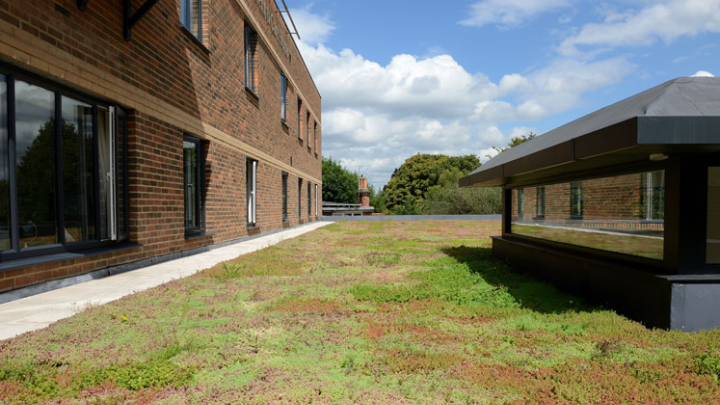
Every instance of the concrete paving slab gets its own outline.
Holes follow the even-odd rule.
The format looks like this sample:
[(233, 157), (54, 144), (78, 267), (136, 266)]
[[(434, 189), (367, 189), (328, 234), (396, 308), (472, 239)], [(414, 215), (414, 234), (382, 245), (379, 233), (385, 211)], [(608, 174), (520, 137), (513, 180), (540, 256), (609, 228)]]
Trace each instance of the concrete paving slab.
[(44, 328), (57, 321), (74, 315), (90, 305), (99, 305), (116, 300), (125, 296), (152, 288), (170, 281), (186, 277), (225, 261), (266, 248), (280, 242), (312, 231), (326, 225), (331, 222), (316, 222), (299, 227), (283, 231), (266, 236), (222, 247), (193, 255), (104, 278), (92, 280), (9, 302), (0, 305), (0, 340), (8, 339), (30, 331)]

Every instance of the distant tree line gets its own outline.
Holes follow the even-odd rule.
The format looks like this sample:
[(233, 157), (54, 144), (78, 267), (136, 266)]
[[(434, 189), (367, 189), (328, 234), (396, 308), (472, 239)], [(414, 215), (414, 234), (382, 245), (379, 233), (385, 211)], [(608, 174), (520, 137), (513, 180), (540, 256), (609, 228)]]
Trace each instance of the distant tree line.
[[(374, 212), (399, 215), (471, 215), (498, 214), (502, 211), (501, 188), (459, 188), (458, 181), (482, 165), (479, 159), (476, 155), (452, 156), (436, 154), (422, 154), (418, 153), (405, 161), (400, 167), (395, 169), (389, 182), (381, 191), (370, 186), (370, 205), (376, 208)], [(323, 200), (328, 201), (350, 203), (357, 203), (358, 174), (347, 170), (331, 158), (323, 158)], [(493, 147), (499, 153), (535, 138), (535, 133), (512, 138), (506, 147)]]

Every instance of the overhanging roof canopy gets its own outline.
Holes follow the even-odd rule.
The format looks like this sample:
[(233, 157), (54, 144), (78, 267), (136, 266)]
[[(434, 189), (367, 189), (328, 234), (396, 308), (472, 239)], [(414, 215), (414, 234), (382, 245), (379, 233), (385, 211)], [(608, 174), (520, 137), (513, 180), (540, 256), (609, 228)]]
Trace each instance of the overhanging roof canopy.
[(659, 153), (670, 155), (677, 153), (720, 151), (720, 78), (708, 77), (684, 77), (674, 79), (582, 117), (499, 154), (467, 176), (460, 179), (460, 186), (497, 186), (527, 181), (534, 181), (556, 175), (618, 164), (647, 160), (650, 154)]

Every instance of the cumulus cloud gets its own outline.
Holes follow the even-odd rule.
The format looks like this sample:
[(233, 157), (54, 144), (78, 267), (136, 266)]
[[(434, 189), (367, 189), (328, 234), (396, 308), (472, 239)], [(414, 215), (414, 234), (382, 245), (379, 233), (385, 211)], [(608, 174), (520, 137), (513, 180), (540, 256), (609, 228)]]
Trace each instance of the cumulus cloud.
[(720, 33), (720, 0), (665, 0), (652, 3), (638, 11), (614, 12), (608, 13), (602, 23), (592, 23), (584, 25), (578, 33), (565, 39), (558, 48), (560, 53), (566, 55), (576, 55), (581, 53), (581, 47), (604, 47), (611, 48), (623, 46), (633, 46), (650, 45), (660, 41), (669, 43), (681, 37), (692, 36), (707, 32), (714, 33)]
[[(312, 44), (316, 44), (326, 41), (336, 26), (326, 14), (322, 16), (312, 13), (308, 7), (297, 9), (290, 9), (290, 12), (297, 28), (302, 41)], [(283, 14), (288, 26), (292, 27), (291, 23), (285, 14)]]
[(511, 27), (516, 26), (545, 12), (567, 7), (571, 4), (571, 0), (485, 0), (474, 3), (470, 7), (470, 16), (466, 19), (459, 22), (464, 25), (481, 27), (490, 24), (495, 24), (502, 27)]
[(713, 74), (707, 71), (701, 70), (699, 70), (694, 74), (690, 77), (715, 77)]
[[(404, 54), (395, 55), (387, 64), (379, 64), (350, 49), (334, 50), (321, 43), (303, 40), (297, 43), (323, 97), (323, 154), (334, 158), (350, 169), (363, 173), (377, 186), (386, 183), (394, 169), (415, 153), (474, 154), (482, 156), (494, 153), (493, 146), (504, 147), (512, 136), (526, 135), (537, 130), (527, 126), (512, 127), (513, 122), (532, 122), (581, 106), (583, 94), (617, 82), (634, 69), (633, 65), (621, 57), (592, 62), (563, 57), (554, 59), (546, 66), (526, 72), (510, 72), (496, 80), (492, 80), (482, 73), (469, 71), (450, 55), (444, 53), (419, 56)], [(296, 22), (301, 33), (305, 37), (303, 24), (316, 24), (317, 19), (300, 17)], [(548, 7), (566, 3), (540, 1)], [(507, 17), (504, 21), (508, 22), (520, 17)], [(533, 13), (524, 13), (522, 18), (529, 18)]]

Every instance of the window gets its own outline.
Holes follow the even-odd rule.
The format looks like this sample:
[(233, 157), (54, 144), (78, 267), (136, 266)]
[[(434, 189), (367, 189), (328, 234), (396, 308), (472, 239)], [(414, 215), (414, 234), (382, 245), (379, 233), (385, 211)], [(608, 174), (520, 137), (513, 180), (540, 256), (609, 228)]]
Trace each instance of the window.
[(706, 259), (707, 264), (720, 264), (720, 167), (709, 167), (708, 178), (708, 201), (707, 224)]
[(570, 215), (572, 218), (583, 217), (583, 193), (582, 182), (572, 182), (570, 185)]
[(202, 206), (201, 195), (203, 190), (201, 168), (202, 170), (201, 155), (202, 147), (199, 139), (189, 136), (185, 136), (183, 142), (183, 170), (185, 217), (185, 230), (186, 234), (197, 233), (201, 232), (203, 227), (202, 214)]
[(522, 218), (524, 214), (524, 189), (518, 189), (517, 192), (517, 216), (518, 218)]
[(68, 251), (97, 246), (107, 242), (127, 238), (126, 200), (127, 192), (125, 181), (126, 120), (120, 109), (47, 84), (42, 81), (24, 77), (23, 73), (5, 72), (0, 66), (0, 252), (0, 258), (8, 260), (40, 254)]
[(317, 153), (317, 122), (314, 122), (313, 139), (313, 148)]
[(316, 183), (315, 188), (315, 216), (318, 216), (318, 186)]
[(646, 173), (646, 205), (645, 203), (646, 211), (646, 220), (660, 220), (664, 219), (664, 171), (656, 171), (654, 172)]
[(310, 149), (311, 146), (309, 140), (309, 136), (310, 118), (310, 114), (308, 111), (307, 115), (305, 131), (306, 131), (306, 143), (309, 149)]
[(180, 9), (181, 7), (180, 16), (182, 25), (200, 41), (202, 42), (202, 0), (180, 0)]
[(302, 209), (301, 205), (302, 199), (302, 179), (299, 179), (298, 182), (298, 216), (300, 220), (302, 216)]
[(282, 174), (282, 205), (283, 221), (288, 221), (288, 193), (287, 195), (288, 189), (288, 174), (284, 172)]
[(281, 118), (283, 122), (286, 122), (287, 118), (287, 113), (286, 109), (287, 101), (286, 95), (287, 97), (287, 79), (285, 75), (281, 73)]
[[(512, 217), (511, 233), (533, 238), (571, 245), (658, 260), (662, 260), (664, 256), (664, 219), (648, 219), (646, 214), (647, 182), (648, 175), (660, 180), (664, 175), (663, 171), (653, 172), (633, 173), (607, 177), (585, 179), (581, 181), (539, 185), (533, 189), (525, 188), (529, 198), (532, 191), (536, 192), (537, 215), (531, 219), (527, 216), (523, 219), (516, 216)], [(520, 202), (522, 188), (514, 188), (511, 193), (514, 205)], [(658, 199), (654, 207), (660, 212), (664, 212), (664, 199)], [(653, 191), (659, 194), (664, 194), (664, 187), (659, 186)]]
[(258, 82), (257, 49), (258, 38), (257, 34), (248, 23), (245, 23), (245, 86), (254, 93), (257, 93), (258, 87)]
[(309, 181), (307, 184), (307, 206), (308, 218), (310, 219), (312, 216), (312, 191), (311, 184)]
[(298, 119), (297, 125), (298, 133), (298, 138), (302, 140), (302, 100), (298, 98), (298, 115), (297, 113)]
[(536, 187), (536, 217), (541, 218), (545, 217), (545, 187)]
[(247, 220), (248, 226), (255, 226), (257, 222), (257, 186), (256, 182), (258, 161), (247, 158), (246, 169), (246, 179), (247, 201)]

